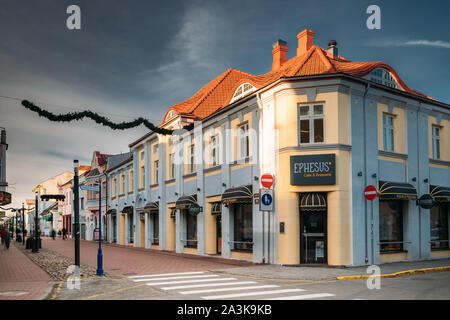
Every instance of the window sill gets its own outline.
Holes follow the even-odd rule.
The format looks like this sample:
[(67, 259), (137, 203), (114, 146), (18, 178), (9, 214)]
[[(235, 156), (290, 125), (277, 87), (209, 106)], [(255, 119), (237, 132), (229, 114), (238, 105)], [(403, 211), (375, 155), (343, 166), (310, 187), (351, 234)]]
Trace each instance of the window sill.
[(383, 156), (400, 159), (405, 160), (408, 158), (408, 155), (406, 154), (399, 153), (391, 151), (379, 150), (378, 149), (378, 154), (379, 156)]
[(431, 164), (442, 165), (446, 166), (450, 166), (450, 161), (439, 160), (437, 159), (431, 159), (430, 157), (429, 162)]
[(195, 172), (194, 172), (192, 173), (191, 173), (183, 175), (183, 179), (192, 178), (190, 177), (194, 177), (198, 174)]
[(253, 250), (239, 249), (232, 249), (229, 251), (234, 252), (238, 252), (249, 253), (253, 254)]
[(393, 254), (402, 253), (406, 253), (409, 251), (405, 250), (391, 250), (387, 251), (380, 251), (380, 254)]
[(158, 187), (159, 184), (158, 183), (150, 185), (150, 188), (153, 188)]
[(450, 249), (450, 247), (446, 247), (448, 248), (431, 248), (431, 251), (449, 251)]
[(145, 190), (145, 188), (138, 188), (139, 193), (140, 192)]

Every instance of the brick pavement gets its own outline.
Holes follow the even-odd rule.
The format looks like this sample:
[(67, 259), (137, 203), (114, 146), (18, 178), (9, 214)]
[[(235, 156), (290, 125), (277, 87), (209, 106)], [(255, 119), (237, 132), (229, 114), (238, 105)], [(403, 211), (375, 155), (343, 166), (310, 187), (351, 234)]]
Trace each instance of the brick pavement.
[[(167, 273), (188, 271), (209, 270), (232, 268), (238, 266), (244, 266), (255, 265), (249, 262), (187, 254), (178, 254), (156, 250), (130, 247), (113, 244), (102, 244), (103, 262), (103, 266), (104, 272), (114, 275), (153, 274), (160, 273)], [(49, 238), (43, 238), (42, 246), (60, 253), (69, 257), (74, 257), (74, 239), (69, 239), (63, 240), (59, 239), (53, 240)], [(81, 263), (97, 266), (97, 261), (98, 243), (90, 241), (80, 241), (80, 249)]]
[(28, 300), (41, 299), (45, 297), (51, 288), (53, 284), (49, 275), (35, 264), (11, 243), (9, 250), (8, 250), (3, 246), (0, 247), (0, 300)]

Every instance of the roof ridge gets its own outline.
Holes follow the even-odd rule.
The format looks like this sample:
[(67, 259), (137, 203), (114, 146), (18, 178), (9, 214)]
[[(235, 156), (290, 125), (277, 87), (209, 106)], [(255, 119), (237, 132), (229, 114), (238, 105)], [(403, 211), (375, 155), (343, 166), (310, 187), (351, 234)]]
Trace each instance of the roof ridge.
[[(315, 45), (314, 45), (304, 54), (305, 56), (300, 60), (299, 65), (295, 70), (295, 73), (294, 71), (293, 75), (297, 74), (300, 70), (310, 58), (312, 54), (315, 50)], [(297, 57), (295, 57), (291, 59), (295, 59)]]
[(323, 49), (315, 45), (314, 45), (316, 53), (317, 51), (319, 55), (319, 56), (324, 63), (327, 67), (327, 71), (330, 72), (336, 72), (336, 70), (334, 66), (331, 62), (329, 58), (323, 53)]

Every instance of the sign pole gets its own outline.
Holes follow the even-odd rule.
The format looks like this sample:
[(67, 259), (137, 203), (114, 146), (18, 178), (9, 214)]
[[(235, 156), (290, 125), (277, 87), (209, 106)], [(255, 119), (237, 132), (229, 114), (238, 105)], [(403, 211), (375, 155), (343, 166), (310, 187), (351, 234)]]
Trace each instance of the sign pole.
[(74, 160), (74, 184), (73, 188), (74, 200), (74, 214), (75, 248), (75, 265), (80, 268), (80, 245), (79, 222), (79, 182), (78, 169), (79, 165), (78, 160)]

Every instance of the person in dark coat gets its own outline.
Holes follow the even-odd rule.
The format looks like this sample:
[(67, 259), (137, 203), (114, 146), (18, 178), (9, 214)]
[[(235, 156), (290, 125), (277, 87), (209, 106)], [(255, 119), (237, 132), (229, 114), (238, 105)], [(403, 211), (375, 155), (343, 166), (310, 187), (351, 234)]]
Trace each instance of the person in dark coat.
[(66, 238), (66, 234), (67, 232), (65, 228), (63, 228), (62, 231), (62, 237), (63, 235), (62, 239), (64, 240)]
[(52, 230), (51, 232), (51, 236), (53, 240), (55, 240), (56, 234), (55, 230)]
[(8, 230), (7, 229), (3, 236), (5, 245), (7, 250), (8, 249), (9, 249), (11, 238), (11, 236)]

